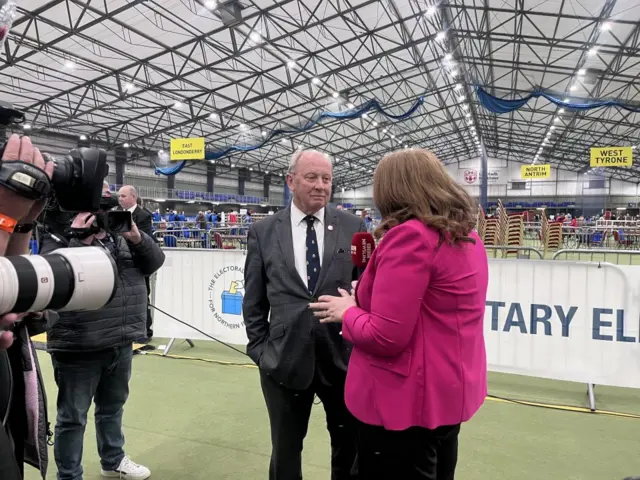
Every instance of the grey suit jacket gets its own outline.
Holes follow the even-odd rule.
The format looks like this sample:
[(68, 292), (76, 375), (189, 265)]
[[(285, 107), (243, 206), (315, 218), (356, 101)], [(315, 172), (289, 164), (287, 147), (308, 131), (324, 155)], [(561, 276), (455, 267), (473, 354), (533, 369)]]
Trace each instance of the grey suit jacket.
[(290, 212), (290, 207), (254, 224), (249, 228), (247, 253), (244, 276), (245, 280), (245, 293), (243, 305), (243, 312), (248, 338), (247, 353), (261, 370), (286, 387), (296, 389), (306, 389), (313, 381), (316, 362), (316, 347), (322, 345), (322, 361), (345, 371), (351, 346), (341, 337), (341, 324), (320, 324), (308, 307), (309, 303), (321, 295), (338, 295), (337, 288), (350, 289), (353, 267), (350, 254), (352, 236), (359, 231), (365, 231), (365, 226), (361, 219), (350, 213), (328, 206), (325, 210), (324, 252), (321, 272), (315, 292), (311, 295), (295, 268)]

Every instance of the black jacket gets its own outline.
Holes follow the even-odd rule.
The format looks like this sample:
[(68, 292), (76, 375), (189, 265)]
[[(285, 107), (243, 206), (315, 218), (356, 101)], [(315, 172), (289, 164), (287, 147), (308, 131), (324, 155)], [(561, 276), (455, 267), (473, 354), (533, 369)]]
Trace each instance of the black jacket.
[[(142, 242), (137, 245), (133, 245), (120, 236), (115, 237), (117, 256), (116, 260), (119, 276), (116, 280), (116, 292), (112, 300), (100, 310), (84, 312), (61, 312), (56, 320), (49, 323), (47, 334), (47, 351), (54, 352), (98, 351), (130, 344), (146, 335), (147, 305), (147, 292), (145, 277), (157, 271), (164, 263), (165, 255), (158, 245), (145, 233), (141, 232)], [(43, 241), (41, 254), (49, 253), (62, 246), (51, 239)], [(82, 248), (84, 245), (74, 238), (67, 248)], [(100, 242), (94, 241), (92, 246), (101, 246)]]
[(152, 214), (142, 207), (138, 205), (132, 214), (133, 221), (141, 232), (143, 232), (149, 236), (149, 237), (153, 238), (152, 227)]

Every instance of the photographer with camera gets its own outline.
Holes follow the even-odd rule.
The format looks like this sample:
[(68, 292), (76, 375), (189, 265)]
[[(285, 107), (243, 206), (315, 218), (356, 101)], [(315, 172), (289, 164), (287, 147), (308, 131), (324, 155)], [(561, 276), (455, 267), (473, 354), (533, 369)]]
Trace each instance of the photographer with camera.
[[(58, 391), (54, 451), (59, 480), (78, 480), (83, 478), (82, 458), (84, 433), (90, 404), (95, 401), (95, 424), (103, 476), (124, 479), (147, 479), (150, 475), (149, 468), (133, 463), (125, 454), (123, 448), (125, 442), (122, 427), (123, 408), (129, 393), (129, 382), (132, 366), (133, 342), (146, 334), (147, 293), (145, 277), (152, 274), (162, 266), (165, 257), (159, 246), (133, 223), (129, 212), (110, 212), (117, 204), (117, 199), (105, 188), (103, 192), (99, 211), (77, 213), (71, 225), (72, 238), (66, 240), (52, 235), (42, 242), (41, 254), (45, 254), (61, 248), (80, 249), (92, 246), (106, 249), (114, 259), (117, 270), (116, 286), (112, 298), (102, 309), (93, 311), (74, 311), (59, 313), (59, 318), (48, 325), (47, 349), (51, 354)], [(114, 225), (112, 219), (121, 214), (128, 215), (128, 222)]]
[[(44, 332), (47, 319), (56, 314), (52, 312), (24, 314), (19, 312), (6, 314), (0, 317), (0, 417), (4, 426), (0, 430), (0, 478), (8, 480), (21, 479), (24, 474), (24, 462), (38, 469), (44, 478), (46, 474), (48, 461), (47, 442), (49, 428), (47, 418), (45, 394), (36, 352), (30, 340), (31, 336)], [(30, 179), (21, 178), (19, 168), (37, 174), (45, 174), (49, 180), (52, 176), (54, 163), (46, 163), (39, 150), (33, 146), (30, 138), (11, 135), (4, 148), (0, 173), (0, 257), (24, 254), (28, 252), (34, 222), (46, 204), (45, 198), (34, 199), (23, 196), (16, 189), (11, 187), (12, 177), (16, 177), (24, 183), (31, 184)]]

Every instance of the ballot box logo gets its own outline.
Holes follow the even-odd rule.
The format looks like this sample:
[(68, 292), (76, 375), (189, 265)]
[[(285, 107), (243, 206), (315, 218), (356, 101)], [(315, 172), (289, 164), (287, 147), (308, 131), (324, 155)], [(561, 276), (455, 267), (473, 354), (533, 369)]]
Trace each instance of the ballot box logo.
[(208, 301), (209, 308), (217, 322), (230, 329), (244, 328), (244, 323), (242, 315), (242, 306), (244, 295), (244, 269), (239, 266), (226, 266), (215, 273), (209, 284), (208, 289), (209, 296)]

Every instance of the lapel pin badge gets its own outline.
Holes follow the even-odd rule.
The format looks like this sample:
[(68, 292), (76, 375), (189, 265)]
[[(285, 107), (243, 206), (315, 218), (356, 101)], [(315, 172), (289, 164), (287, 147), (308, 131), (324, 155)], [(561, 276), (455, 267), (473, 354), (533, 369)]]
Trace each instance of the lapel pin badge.
[(333, 231), (334, 227), (331, 225), (329, 225), (328, 228), (329, 231)]

